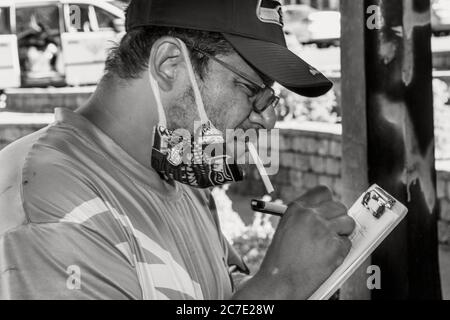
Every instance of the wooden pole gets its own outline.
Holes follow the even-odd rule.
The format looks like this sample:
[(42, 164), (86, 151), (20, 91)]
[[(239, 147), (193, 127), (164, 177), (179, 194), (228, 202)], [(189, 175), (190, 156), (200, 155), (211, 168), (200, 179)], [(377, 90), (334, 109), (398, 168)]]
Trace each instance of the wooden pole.
[[(436, 197), (436, 174), (434, 166), (434, 129), (432, 83), (432, 69), (430, 11), (430, 0), (398, 0), (394, 1), (374, 0), (365, 0), (361, 1), (343, 0), (343, 15), (352, 21), (343, 21), (344, 29), (347, 24), (353, 24), (353, 28), (362, 28), (364, 32), (364, 49), (356, 53), (365, 57), (363, 70), (365, 79), (360, 76), (350, 80), (359, 88), (360, 84), (355, 81), (363, 81), (366, 94), (366, 111), (358, 117), (353, 113), (354, 119), (367, 123), (367, 159), (369, 184), (377, 183), (406, 205), (409, 211), (406, 219), (383, 243), (372, 257), (372, 263), (381, 269), (381, 289), (371, 291), (372, 299), (441, 299), (441, 293), (438, 258), (437, 225), (438, 209)], [(358, 8), (357, 15), (365, 15), (366, 23), (362, 24), (359, 16), (349, 17), (351, 6), (350, 2), (360, 2), (364, 3), (363, 12)], [(367, 8), (378, 8), (377, 25), (374, 29), (367, 24), (369, 17), (366, 13)], [(350, 42), (343, 42), (343, 60), (349, 49)], [(361, 286), (362, 278), (356, 283), (350, 283), (350, 288)], [(357, 292), (351, 298), (359, 298), (359, 290), (348, 290), (344, 292)], [(355, 126), (347, 121), (343, 125)], [(342, 92), (348, 97), (352, 92)], [(355, 59), (356, 55), (346, 57)], [(345, 90), (351, 90), (350, 84)], [(344, 140), (353, 138), (344, 136)]]
[[(368, 188), (367, 145), (366, 101), (365, 50), (365, 28), (364, 1), (346, 0), (341, 0), (341, 22), (342, 26), (341, 45), (341, 62), (342, 122), (343, 126), (342, 141), (343, 154), (342, 163), (343, 201), (347, 207), (351, 206), (362, 193)], [(367, 300), (371, 297), (366, 285), (366, 270), (370, 263), (370, 258), (362, 266), (347, 282), (340, 292), (340, 299), (345, 300), (362, 299)]]

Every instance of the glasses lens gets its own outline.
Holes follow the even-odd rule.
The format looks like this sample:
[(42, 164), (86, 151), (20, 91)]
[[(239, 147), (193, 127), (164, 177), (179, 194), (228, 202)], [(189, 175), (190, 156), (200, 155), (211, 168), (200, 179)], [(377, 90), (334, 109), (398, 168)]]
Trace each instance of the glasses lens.
[(263, 112), (270, 107), (274, 108), (278, 105), (279, 99), (279, 97), (275, 96), (274, 91), (271, 89), (266, 89), (261, 92), (258, 96), (255, 102), (255, 108), (258, 113), (262, 113)]

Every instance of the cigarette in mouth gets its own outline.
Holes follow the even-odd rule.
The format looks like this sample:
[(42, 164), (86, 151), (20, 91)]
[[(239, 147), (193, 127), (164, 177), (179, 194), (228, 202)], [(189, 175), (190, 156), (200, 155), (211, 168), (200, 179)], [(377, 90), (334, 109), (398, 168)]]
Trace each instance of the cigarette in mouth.
[(255, 163), (259, 173), (265, 186), (266, 190), (269, 195), (275, 191), (273, 186), (270, 180), (266, 170), (261, 160), (255, 147), (252, 142), (248, 142), (248, 146), (250, 154), (252, 157)]

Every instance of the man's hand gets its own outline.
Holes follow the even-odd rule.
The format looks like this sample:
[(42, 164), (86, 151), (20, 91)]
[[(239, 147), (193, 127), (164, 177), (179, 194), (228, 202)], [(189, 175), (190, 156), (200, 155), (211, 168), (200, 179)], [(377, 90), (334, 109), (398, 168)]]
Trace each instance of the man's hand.
[(347, 208), (339, 202), (333, 201), (331, 191), (325, 187), (317, 187), (290, 204), (278, 227), (264, 260), (258, 273), (237, 292), (234, 298), (253, 299), (252, 296), (257, 299), (307, 299), (331, 274), (343, 262), (351, 247), (351, 243), (348, 237), (353, 231), (355, 227), (355, 221), (347, 215)]

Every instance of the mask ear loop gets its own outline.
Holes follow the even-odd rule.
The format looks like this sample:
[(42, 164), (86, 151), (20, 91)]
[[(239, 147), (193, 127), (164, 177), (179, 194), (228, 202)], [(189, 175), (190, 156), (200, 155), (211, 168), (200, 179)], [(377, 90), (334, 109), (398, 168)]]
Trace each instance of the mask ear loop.
[(165, 127), (167, 127), (167, 122), (166, 118), (165, 111), (162, 104), (159, 85), (158, 84), (152, 73), (154, 69), (151, 63), (153, 55), (153, 50), (151, 56), (150, 54), (149, 63), (149, 69), (148, 73), (149, 77), (149, 81), (154, 94), (157, 106), (159, 119), (159, 124)]
[(190, 79), (194, 93), (194, 95), (201, 122), (201, 124), (205, 124), (209, 122), (208, 116), (207, 116), (203, 102), (198, 85), (194, 72), (191, 60), (189, 56), (188, 50), (185, 43), (179, 39), (177, 39), (181, 47), (183, 56), (187, 66), (188, 75)]

